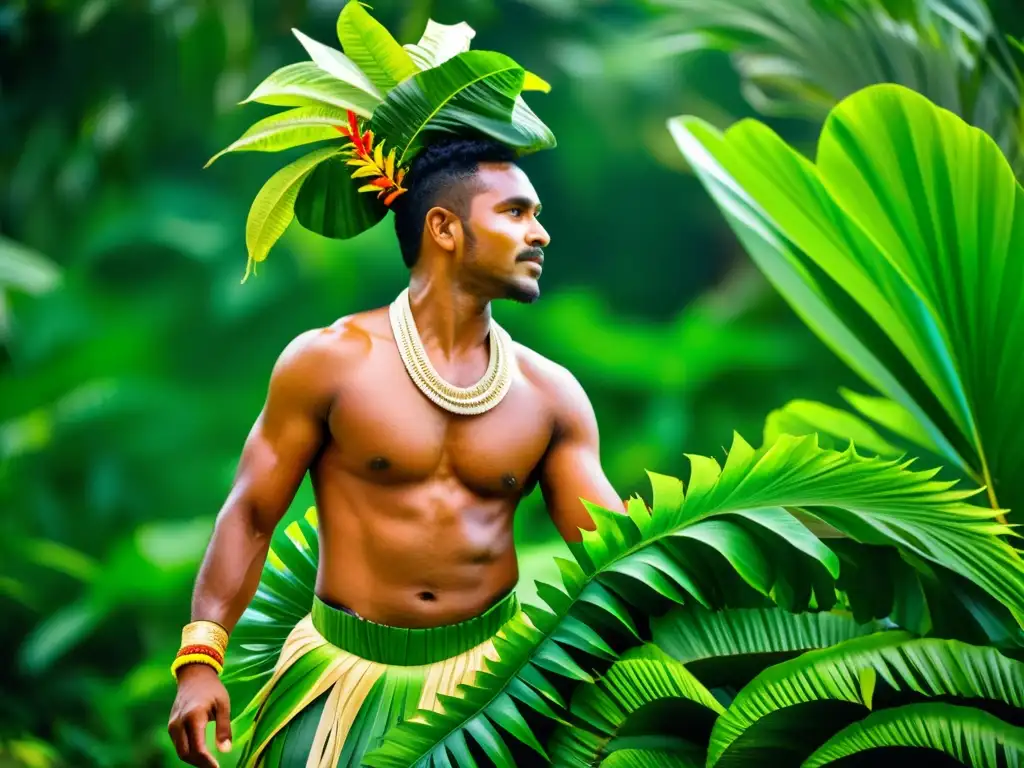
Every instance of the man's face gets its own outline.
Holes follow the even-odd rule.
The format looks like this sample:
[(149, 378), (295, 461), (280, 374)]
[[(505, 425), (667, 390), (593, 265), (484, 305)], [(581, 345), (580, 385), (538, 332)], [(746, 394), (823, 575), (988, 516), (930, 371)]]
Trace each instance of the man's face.
[(550, 237), (537, 218), (541, 208), (536, 192), (525, 173), (514, 164), (481, 163), (477, 175), (478, 191), (472, 199), (465, 229), (464, 265), (468, 276), (493, 295), (531, 304), (540, 296), (539, 279), (542, 271), (543, 249), (550, 241)]

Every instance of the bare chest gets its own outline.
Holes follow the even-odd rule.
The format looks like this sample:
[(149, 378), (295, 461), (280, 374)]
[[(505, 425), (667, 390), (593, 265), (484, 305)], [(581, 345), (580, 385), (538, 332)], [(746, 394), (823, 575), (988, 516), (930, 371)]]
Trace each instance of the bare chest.
[(503, 401), (486, 413), (470, 416), (454, 415), (435, 406), (415, 387), (396, 354), (394, 361), (388, 360), (355, 373), (341, 390), (329, 422), (334, 460), (347, 472), (380, 484), (405, 484), (439, 480), (455, 481), (481, 496), (517, 495), (531, 490), (536, 481), (536, 471), (553, 433), (553, 418), (528, 380), (519, 372)]

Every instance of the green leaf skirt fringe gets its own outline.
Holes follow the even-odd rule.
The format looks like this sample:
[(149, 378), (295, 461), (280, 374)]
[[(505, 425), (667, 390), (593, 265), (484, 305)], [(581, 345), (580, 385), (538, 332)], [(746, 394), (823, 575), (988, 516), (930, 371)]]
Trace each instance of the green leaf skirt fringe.
[[(479, 616), (456, 624), (424, 629), (411, 629), (375, 624), (328, 605), (313, 594), (317, 550), (315, 514), (311, 509), (303, 520), (288, 527), (286, 542), (273, 548), (256, 597), (232, 635), (233, 656), (229, 650), (224, 680), (260, 679), (260, 666), (270, 675), (232, 724), (236, 742), (242, 749), (237, 768), (330, 768), (360, 765), (364, 754), (380, 746), (388, 729), (405, 720), (415, 719), (421, 710), (440, 711), (439, 696), (457, 696), (459, 684), (472, 682), (486, 655), (496, 658), (493, 641), (508, 621), (521, 611), (514, 591)], [(306, 613), (295, 622), (297, 601), (308, 595)], [(281, 643), (279, 628), (284, 621), (293, 625)]]

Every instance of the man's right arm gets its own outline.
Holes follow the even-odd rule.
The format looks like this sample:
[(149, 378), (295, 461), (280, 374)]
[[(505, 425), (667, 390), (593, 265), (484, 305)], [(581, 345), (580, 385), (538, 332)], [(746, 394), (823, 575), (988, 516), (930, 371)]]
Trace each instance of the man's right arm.
[[(305, 474), (327, 437), (327, 417), (333, 398), (334, 386), (327, 373), (333, 369), (332, 331), (315, 329), (299, 336), (282, 352), (271, 374), (266, 401), (247, 438), (231, 490), (216, 519), (213, 533), (198, 573), (192, 600), (191, 621), (206, 620), (218, 623), (230, 633), (255, 594), (269, 550), (272, 534), (287, 510)], [(191, 663), (178, 670), (178, 694), (172, 708), (169, 731), (180, 758), (192, 766), (217, 766), (204, 741), (207, 722), (216, 720), (216, 738), (222, 749), (230, 747), (230, 706), (226, 692), (211, 667)]]
[(272, 372), (266, 401), (246, 440), (231, 491), (217, 516), (213, 534), (197, 578), (192, 603), (192, 620), (210, 620), (222, 625), (230, 632), (254, 596), (269, 549), (272, 534), (293, 500), (297, 489), (326, 436), (326, 420), (332, 397), (332, 387), (324, 373), (330, 370), (325, 336), (329, 331), (318, 330), (305, 333), (292, 341), (280, 356)]

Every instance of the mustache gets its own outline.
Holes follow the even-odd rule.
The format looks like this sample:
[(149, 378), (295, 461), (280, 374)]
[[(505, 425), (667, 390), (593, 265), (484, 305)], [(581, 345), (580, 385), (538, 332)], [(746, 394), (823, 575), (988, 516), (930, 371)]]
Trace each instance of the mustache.
[(538, 261), (542, 263), (544, 259), (544, 251), (540, 248), (532, 248), (524, 251), (517, 255), (516, 260), (518, 262), (533, 260)]

